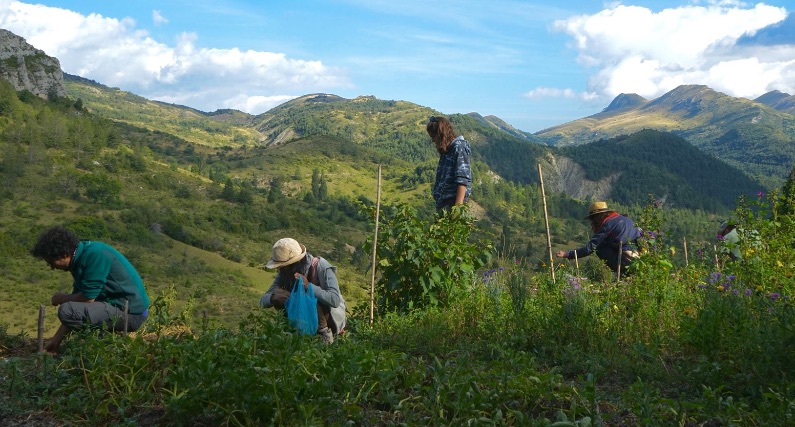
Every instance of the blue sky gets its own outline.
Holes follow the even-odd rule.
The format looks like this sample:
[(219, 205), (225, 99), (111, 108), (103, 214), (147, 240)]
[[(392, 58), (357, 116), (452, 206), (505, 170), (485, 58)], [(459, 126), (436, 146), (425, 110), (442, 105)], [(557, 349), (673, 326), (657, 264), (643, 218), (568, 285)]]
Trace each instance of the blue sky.
[(0, 0), (0, 26), (26, 38), (29, 43), (60, 60), (63, 70), (152, 99), (186, 105), (207, 112), (230, 107), (256, 115), (295, 97), (316, 92), (331, 93), (348, 98), (369, 94), (382, 99), (409, 101), (447, 114), (475, 112), (497, 116), (523, 131), (533, 132), (600, 112), (619, 93), (636, 93), (651, 100), (682, 84), (704, 84), (732, 96), (754, 98), (774, 89), (795, 95), (795, 16), (786, 6), (791, 0), (773, 0), (762, 3), (731, 0), (679, 1), (674, 0), (607, 2), (564, 0), (551, 1), (469, 0), (425, 2), (410, 0), (305, 0), (301, 1), (187, 0), (160, 1), (44, 0), (34, 3)]

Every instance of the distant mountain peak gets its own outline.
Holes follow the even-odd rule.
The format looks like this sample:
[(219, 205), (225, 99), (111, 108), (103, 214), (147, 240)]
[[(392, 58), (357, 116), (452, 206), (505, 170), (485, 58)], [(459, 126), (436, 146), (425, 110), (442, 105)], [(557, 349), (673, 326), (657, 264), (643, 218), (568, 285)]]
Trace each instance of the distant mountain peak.
[(648, 102), (647, 99), (639, 95), (633, 93), (629, 94), (622, 93), (617, 96), (606, 108), (602, 110), (602, 113), (614, 112), (637, 107), (644, 104)]
[(527, 140), (536, 141), (530, 134), (517, 129), (497, 116), (491, 115), (483, 116), (476, 112), (470, 112), (465, 115), (474, 119), (481, 124), (488, 127), (495, 128), (512, 136)]
[(781, 111), (791, 114), (795, 114), (795, 96), (778, 90), (774, 90), (762, 95), (753, 101), (766, 105), (775, 109)]
[(778, 90), (773, 90), (762, 95), (753, 100), (766, 105), (773, 105), (779, 101), (792, 95), (782, 92)]
[(316, 93), (314, 94), (310, 94), (302, 96), (295, 99), (304, 102), (334, 102), (344, 100), (344, 98), (333, 94), (321, 93)]

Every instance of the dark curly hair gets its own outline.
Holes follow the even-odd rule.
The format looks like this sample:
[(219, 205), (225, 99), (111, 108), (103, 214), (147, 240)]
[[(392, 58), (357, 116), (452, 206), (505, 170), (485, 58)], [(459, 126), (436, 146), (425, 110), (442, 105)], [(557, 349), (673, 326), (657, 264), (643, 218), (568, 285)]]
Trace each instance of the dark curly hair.
[(451, 122), (446, 118), (439, 116), (431, 116), (426, 126), (426, 130), (434, 143), (437, 150), (440, 154), (444, 154), (453, 141), (456, 137), (456, 134)]
[(35, 245), (31, 248), (30, 253), (33, 257), (48, 261), (57, 260), (72, 255), (77, 247), (79, 240), (75, 233), (63, 227), (57, 226), (49, 229), (41, 233)]

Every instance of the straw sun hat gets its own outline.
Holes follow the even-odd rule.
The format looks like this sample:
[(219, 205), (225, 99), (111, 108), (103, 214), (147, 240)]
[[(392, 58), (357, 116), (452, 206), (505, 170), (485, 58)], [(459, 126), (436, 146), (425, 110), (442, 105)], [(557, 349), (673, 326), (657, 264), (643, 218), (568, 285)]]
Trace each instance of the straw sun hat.
[(284, 238), (277, 241), (273, 246), (271, 259), (266, 263), (265, 267), (269, 269), (275, 269), (283, 266), (290, 265), (299, 261), (306, 255), (306, 247), (300, 244), (295, 240), (291, 238)]
[(607, 203), (603, 201), (597, 201), (592, 203), (589, 207), (589, 212), (585, 219), (588, 219), (594, 215), (601, 213), (608, 212), (616, 212), (612, 209), (609, 209)]

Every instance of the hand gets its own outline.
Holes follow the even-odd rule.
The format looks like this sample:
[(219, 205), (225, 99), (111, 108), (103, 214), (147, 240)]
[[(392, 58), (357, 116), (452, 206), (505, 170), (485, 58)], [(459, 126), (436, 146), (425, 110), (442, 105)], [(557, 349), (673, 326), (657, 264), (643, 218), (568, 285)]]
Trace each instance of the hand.
[(273, 293), (271, 296), (271, 305), (279, 309), (284, 308), (286, 302), (290, 296), (290, 292), (284, 289), (278, 288)]
[(302, 278), (302, 282), (304, 286), (305, 291), (308, 291), (308, 287), (310, 283), (307, 277), (301, 274), (296, 272), (294, 275), (295, 279), (297, 280), (299, 277)]
[(48, 342), (43, 348), (44, 352), (48, 353), (53, 356), (57, 356), (59, 354), (60, 348), (60, 341), (57, 341), (54, 339)]
[(567, 258), (568, 257), (568, 253), (565, 251), (561, 251), (563, 250), (556, 252), (557, 257), (563, 258)]
[(53, 295), (51, 299), (51, 303), (53, 306), (57, 306), (64, 303), (68, 301), (68, 299), (66, 298), (69, 294), (58, 292)]

